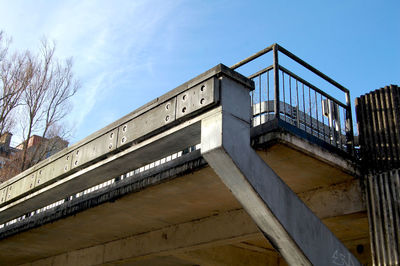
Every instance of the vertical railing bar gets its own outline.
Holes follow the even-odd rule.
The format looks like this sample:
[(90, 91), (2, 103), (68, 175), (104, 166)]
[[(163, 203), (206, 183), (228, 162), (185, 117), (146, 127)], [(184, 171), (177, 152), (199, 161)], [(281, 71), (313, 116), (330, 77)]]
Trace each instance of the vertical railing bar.
[(296, 111), (297, 113), (296, 112), (297, 127), (300, 128), (300, 124), (299, 109), (299, 102), (298, 87), (298, 80), (296, 79), (295, 78), (296, 82), (296, 95), (297, 97), (296, 102), (297, 108), (296, 106)]
[(346, 119), (346, 110), (347, 109), (343, 108), (343, 113), (344, 111), (343, 115), (344, 123), (343, 138), (344, 142), (343, 143), (343, 147), (342, 149), (349, 152), (352, 152), (348, 150), (347, 141), (347, 135), (348, 127)]
[(311, 88), (309, 87), (308, 86), (309, 90), (309, 100), (308, 98), (309, 104), (309, 109), (310, 125), (310, 131), (311, 135), (313, 135), (313, 131), (312, 118), (312, 105), (311, 101), (312, 103), (311, 96)]
[[(342, 128), (344, 128), (345, 131), (346, 129), (346, 125), (343, 126), (345, 127), (342, 127), (342, 124), (340, 124), (340, 130), (339, 134), (340, 142), (340, 149), (345, 150), (345, 149), (342, 136), (346, 136), (345, 135), (344, 133), (343, 135)], [(339, 115), (340, 123), (342, 123), (343, 120), (345, 123), (345, 109), (343, 108), (343, 119), (341, 119), (340, 115), (340, 111), (342, 108), (339, 106), (338, 105), (339, 111)]]
[(267, 111), (266, 116), (267, 114), (267, 119), (265, 120), (269, 120), (269, 92), (270, 94), (269, 89), (269, 70), (267, 73), (267, 102), (266, 107), (267, 105)]
[(338, 133), (337, 128), (340, 127), (336, 124), (338, 124), (338, 122), (336, 118), (337, 112), (335, 112), (337, 109), (338, 108), (336, 104), (334, 102), (333, 104), (333, 115), (334, 113), (333, 118), (333, 122), (334, 126), (333, 128), (334, 132), (335, 146), (338, 147), (339, 147), (340, 143), (340, 138), (339, 140), (340, 135)]
[[(340, 141), (340, 113), (339, 111), (339, 116), (336, 120), (335, 118), (335, 125), (336, 141), (336, 145), (339, 149), (341, 144)], [(337, 111), (339, 107), (336, 105), (335, 104), (336, 108), (336, 114), (337, 116)], [(339, 124), (338, 122), (339, 120)]]
[[(254, 98), (253, 100), (254, 96), (254, 90), (252, 90), (251, 93), (251, 104), (252, 108), (253, 108), (254, 102)], [(253, 109), (252, 109), (252, 113), (254, 113), (253, 110)]]
[(348, 151), (349, 151), (351, 155), (354, 155), (354, 148), (353, 150), (354, 143), (354, 139), (353, 122), (352, 117), (351, 102), (350, 93), (348, 90), (346, 93), (345, 91), (346, 99), (346, 103), (347, 107), (346, 114), (346, 122), (348, 125), (349, 130), (350, 131), (346, 132), (346, 139), (348, 147)]
[(275, 92), (274, 99), (274, 105), (275, 117), (279, 120), (280, 108), (279, 104), (280, 106), (279, 85), (279, 70), (278, 51), (279, 47), (275, 44), (273, 47), (273, 58), (274, 78), (274, 88)]
[(283, 113), (284, 121), (286, 121), (286, 108), (285, 93), (285, 86), (284, 77), (285, 73), (282, 71), (281, 70), (282, 76), (282, 83), (283, 99)]
[(304, 127), (305, 132), (307, 132), (306, 114), (305, 105), (305, 96), (304, 87), (304, 83), (302, 83), (302, 88), (303, 104), (303, 114), (304, 120), (303, 119)]
[(289, 89), (290, 105), (290, 110), (291, 122), (292, 120), (294, 125), (293, 116), (293, 112), (292, 97), (291, 79), (291, 77), (292, 76), (288, 75), (289, 81)]
[[(323, 132), (324, 141), (327, 142), (326, 139), (326, 129), (325, 122), (324, 113), (322, 109), (321, 116), (322, 120)], [(324, 95), (320, 94), (321, 95), (320, 100), (321, 98), (321, 106), (323, 106), (324, 98), (323, 100), (323, 96)]]
[(333, 144), (337, 141), (335, 139), (334, 124), (332, 112), (333, 106), (331, 101), (329, 100), (327, 100), (328, 104), (328, 112), (329, 126), (329, 130), (330, 144), (335, 145)]
[(260, 126), (261, 124), (261, 106), (262, 102), (261, 95), (262, 90), (261, 87), (261, 81), (262, 73), (259, 77), (259, 112)]
[[(343, 134), (342, 130), (344, 129), (346, 132), (346, 126), (345, 124), (343, 128), (341, 123), (340, 128), (340, 136), (339, 134), (340, 140), (340, 149), (345, 150), (346, 150), (346, 148), (343, 142), (343, 136), (345, 136), (345, 134)], [(339, 112), (340, 122), (344, 121), (345, 123), (345, 109), (340, 107), (337, 108), (339, 108)], [(343, 119), (341, 119), (340, 114), (340, 110), (343, 110)]]
[(320, 133), (319, 130), (319, 124), (318, 109), (318, 104), (317, 97), (317, 93), (314, 89), (314, 92), (315, 96), (314, 94), (316, 108), (316, 112), (317, 128), (317, 137), (319, 138)]
[[(253, 124), (255, 120), (254, 119), (255, 114), (254, 113), (254, 90), (252, 90), (251, 93), (251, 125), (255, 125)], [(252, 79), (253, 81), (255, 80), (253, 79)]]

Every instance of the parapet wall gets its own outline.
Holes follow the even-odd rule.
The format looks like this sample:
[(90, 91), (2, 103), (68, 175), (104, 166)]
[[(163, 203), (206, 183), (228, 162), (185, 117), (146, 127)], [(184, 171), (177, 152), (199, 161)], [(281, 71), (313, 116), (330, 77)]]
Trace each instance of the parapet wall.
[[(97, 169), (91, 174), (86, 172), (88, 167), (115, 154), (119, 154), (131, 147), (136, 147), (143, 150), (138, 144), (149, 138), (183, 122), (188, 119), (215, 106), (219, 101), (219, 78), (223, 76), (228, 77), (251, 89), (255, 86), (251, 81), (225, 66), (220, 64), (162, 96), (77, 143), (50, 157), (0, 185), (0, 223), (14, 218), (61, 199), (67, 191), (70, 195), (105, 181), (110, 178), (111, 167), (113, 177), (128, 171), (121, 166), (125, 161), (120, 159), (118, 163), (107, 163), (107, 170), (103, 167)], [(161, 145), (154, 147), (144, 156), (136, 160), (141, 166), (178, 151), (197, 144), (200, 140), (200, 136), (192, 136), (189, 141), (184, 141), (182, 137), (172, 145), (166, 141)], [(56, 184), (52, 189), (54, 197), (46, 196), (44, 190), (56, 182), (69, 179), (67, 190)], [(22, 208), (21, 202), (26, 202), (29, 198), (30, 203)], [(34, 201), (30, 197), (36, 197), (36, 202), (43, 206), (35, 206)], [(80, 178), (75, 178), (71, 175), (79, 172)], [(187, 130), (180, 133), (190, 135), (190, 129)], [(13, 208), (16, 212), (10, 212)]]

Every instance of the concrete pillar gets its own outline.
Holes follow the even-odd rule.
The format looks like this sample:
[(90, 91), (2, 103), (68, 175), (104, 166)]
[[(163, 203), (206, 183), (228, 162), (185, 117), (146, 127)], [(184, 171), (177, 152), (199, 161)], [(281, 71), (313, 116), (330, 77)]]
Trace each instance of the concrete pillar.
[(248, 89), (233, 81), (228, 78), (222, 78), (220, 95), (221, 105), (219, 112), (203, 119), (201, 127), (201, 150), (204, 157), (252, 218), (263, 233), (290, 265), (360, 265), (358, 261), (321, 221), (309, 209), (297, 196), (273, 171), (257, 154), (250, 145), (250, 99)]

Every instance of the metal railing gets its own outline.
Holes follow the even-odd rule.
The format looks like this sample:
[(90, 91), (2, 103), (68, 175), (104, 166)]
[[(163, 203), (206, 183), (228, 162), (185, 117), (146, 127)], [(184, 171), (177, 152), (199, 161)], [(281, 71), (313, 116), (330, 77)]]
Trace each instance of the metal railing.
[[(350, 98), (349, 90), (293, 54), (277, 44), (274, 44), (236, 64), (230, 68), (237, 69), (272, 51), (273, 63), (267, 67), (249, 76), (255, 83), (255, 90), (251, 92), (251, 101), (253, 108), (253, 118), (252, 123), (254, 127), (272, 120), (278, 119), (296, 127), (305, 132), (327, 143), (351, 154), (353, 153), (353, 127)], [(316, 77), (326, 82), (336, 90), (335, 93), (344, 95), (344, 101), (341, 101), (287, 69), (279, 64), (279, 54), (283, 54), (303, 68), (311, 72)]]

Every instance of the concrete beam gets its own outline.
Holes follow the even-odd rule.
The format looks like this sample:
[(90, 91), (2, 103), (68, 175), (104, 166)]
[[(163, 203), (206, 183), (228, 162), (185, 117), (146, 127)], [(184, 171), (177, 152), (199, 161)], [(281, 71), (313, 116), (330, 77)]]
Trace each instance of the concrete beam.
[[(277, 142), (286, 144), (292, 148), (309, 155), (325, 163), (343, 171), (353, 176), (361, 176), (360, 170), (357, 164), (347, 156), (343, 156), (329, 150), (318, 144), (313, 143), (302, 138), (287, 130), (282, 130), (281, 126), (277, 125), (275, 126), (281, 130), (274, 130), (270, 131), (263, 129), (263, 125), (258, 128), (252, 128), (252, 139), (254, 147), (263, 147), (267, 146), (272, 142)], [(262, 132), (268, 132), (263, 134)]]
[(92, 265), (121, 262), (144, 259), (153, 256), (165, 256), (192, 251), (200, 249), (236, 243), (257, 237), (260, 233), (257, 227), (245, 211), (241, 209), (202, 219), (168, 227), (162, 229), (141, 234), (91, 247), (73, 251), (52, 257), (33, 262), (25, 265), (76, 265), (77, 261), (82, 265)]
[[(79, 142), (42, 161), (11, 179), (0, 185), (0, 208), (8, 205), (27, 195), (33, 194), (47, 186), (61, 179), (66, 179), (70, 176), (106, 158), (138, 144), (149, 138), (183, 122), (218, 105), (219, 101), (219, 77), (224, 76), (250, 88), (254, 88), (254, 83), (250, 80), (225, 66), (220, 64), (162, 96), (149, 103)], [(183, 141), (170, 141), (176, 149)], [(160, 146), (157, 153), (160, 159), (161, 153), (165, 148)], [(80, 187), (82, 190), (96, 184), (83, 184), (87, 187)], [(67, 191), (64, 196), (71, 195), (74, 191)], [(152, 154), (152, 151), (147, 151), (147, 154)], [(20, 215), (27, 213), (28, 209)], [(5, 209), (1, 208), (0, 213)]]
[(124, 174), (130, 171), (179, 151), (187, 147), (200, 143), (200, 120), (202, 115), (187, 121), (126, 149), (116, 154), (112, 155), (81, 170), (46, 186), (23, 197), (4, 206), (0, 207), (0, 223), (8, 221), (32, 211), (50, 204), (88, 188), (109, 180), (114, 177)]
[(250, 145), (250, 100), (248, 92), (245, 88), (227, 79), (222, 79), (220, 96), (222, 107), (220, 113), (202, 119), (201, 151), (205, 159), (231, 191), (260, 228), (264, 234), (277, 249), (289, 264), (298, 265), (335, 265), (335, 259), (339, 256), (344, 256), (347, 265), (360, 265), (358, 261), (321, 221), (307, 207), (296, 195), (273, 171), (257, 154)]
[(221, 246), (205, 249), (193, 251), (174, 255), (177, 257), (191, 262), (196, 265), (230, 266), (240, 266), (244, 265), (261, 266), (274, 266), (279, 265), (279, 254), (275, 252), (259, 252), (254, 250), (250, 250), (242, 247), (229, 245), (225, 246)]
[[(275, 258), (277, 253), (272, 250), (246, 244), (247, 240), (260, 239), (261, 233), (249, 216), (244, 210), (234, 210), (229, 212), (186, 223), (180, 224), (165, 228), (152, 232), (141, 234), (95, 246), (72, 251), (48, 258), (39, 260), (29, 265), (72, 265), (76, 265), (76, 261), (87, 262), (87, 265), (101, 261), (98, 263), (104, 263), (105, 248), (119, 246), (127, 245), (125, 253), (120, 252), (112, 259), (107, 261), (107, 263), (112, 263), (120, 261), (141, 261), (156, 256), (176, 256), (183, 259), (190, 255), (183, 255), (188, 252), (193, 255), (192, 259), (196, 258), (200, 260), (201, 255), (206, 253), (196, 253), (195, 251), (203, 248), (206, 249), (229, 244), (242, 248), (262, 253)], [(358, 183), (352, 182), (349, 184), (342, 184), (301, 194), (300, 197), (305, 200), (310, 208), (317, 216), (327, 218), (326, 223), (333, 224), (329, 217), (336, 216), (340, 216), (348, 213), (365, 211), (365, 207), (361, 204), (357, 205), (356, 199), (347, 201), (352, 198), (353, 190)], [(149, 241), (154, 241), (149, 245), (143, 245)], [(148, 241), (144, 240), (149, 237)]]

